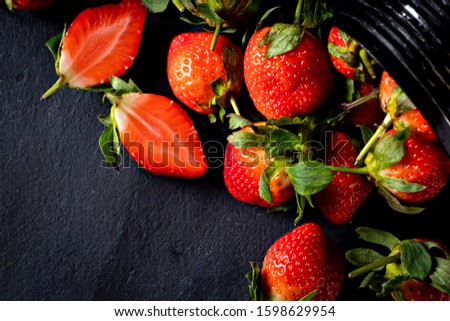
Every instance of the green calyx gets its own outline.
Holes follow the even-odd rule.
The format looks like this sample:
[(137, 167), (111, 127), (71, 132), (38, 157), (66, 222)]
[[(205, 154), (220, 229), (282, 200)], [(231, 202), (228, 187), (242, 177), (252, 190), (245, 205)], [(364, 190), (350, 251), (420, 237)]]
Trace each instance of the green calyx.
[(450, 262), (447, 251), (438, 246), (441, 251), (438, 255), (431, 255), (430, 249), (435, 246), (411, 239), (401, 241), (389, 232), (367, 227), (360, 227), (355, 230), (359, 235), (360, 239), (369, 243), (386, 248), (388, 252), (386, 256), (370, 248), (357, 248), (346, 252), (345, 255), (348, 261), (358, 268), (349, 273), (349, 277), (353, 278), (365, 275), (361, 283), (361, 287), (368, 287), (377, 292), (378, 297), (388, 295), (398, 290), (402, 282), (410, 278), (429, 283), (436, 288), (446, 293), (450, 293), (448, 274), (450, 276)]
[(99, 121), (106, 127), (100, 136), (98, 143), (104, 157), (102, 167), (113, 168), (118, 171), (121, 162), (120, 149), (120, 142), (115, 119), (115, 110), (120, 107), (122, 96), (131, 93), (141, 93), (141, 91), (134, 82), (130, 79), (128, 83), (117, 77), (113, 76), (110, 80), (113, 89), (105, 93), (105, 97), (112, 105), (109, 115), (102, 114), (98, 116)]

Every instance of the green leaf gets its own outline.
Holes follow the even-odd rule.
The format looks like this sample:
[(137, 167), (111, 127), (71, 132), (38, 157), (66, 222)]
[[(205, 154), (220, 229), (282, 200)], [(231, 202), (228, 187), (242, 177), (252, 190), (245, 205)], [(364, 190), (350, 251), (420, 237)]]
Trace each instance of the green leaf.
[(111, 122), (111, 118), (110, 115), (109, 115), (102, 114), (98, 116), (98, 119), (101, 123), (107, 127), (109, 126)]
[(402, 242), (401, 255), (401, 262), (408, 274), (417, 279), (423, 281), (430, 274), (433, 264), (432, 259), (425, 246), (417, 241), (411, 240), (405, 240)]
[(286, 168), (286, 172), (290, 178), (296, 192), (301, 195), (311, 195), (316, 193), (325, 188), (328, 183), (333, 179), (334, 175), (332, 170), (326, 167), (323, 163), (316, 161), (308, 161), (304, 162), (301, 162), (295, 165)]
[(392, 292), (394, 295), (395, 300), (399, 301), (404, 300), (401, 290), (399, 290), (400, 285), (406, 280), (410, 277), (407, 276), (400, 276), (393, 279), (387, 281), (382, 284), (381, 292), (376, 294), (379, 297), (391, 295)]
[(391, 233), (386, 231), (368, 227), (356, 227), (356, 232), (359, 236), (359, 238), (367, 242), (384, 246), (388, 248), (391, 251), (402, 242)]
[(299, 117), (290, 118), (290, 117), (283, 116), (278, 119), (271, 119), (266, 122), (267, 127), (268, 126), (277, 126), (279, 127), (284, 126), (297, 125), (301, 125), (309, 121), (308, 117), (303, 118)]
[(48, 40), (45, 44), (52, 54), (56, 62), (57, 59), (58, 60), (60, 50), (62, 42), (63, 37), (65, 33), (65, 29), (64, 31), (54, 36)]
[(229, 143), (230, 142), (234, 146), (241, 149), (245, 148), (256, 147), (261, 147), (265, 145), (268, 138), (264, 135), (257, 134), (250, 132), (241, 131), (237, 131), (227, 137)]
[(250, 299), (253, 301), (262, 301), (262, 286), (261, 271), (257, 263), (255, 262), (250, 262), (250, 264), (252, 268), (252, 270), (246, 274), (246, 279), (248, 280), (249, 284)]
[(290, 24), (278, 23), (273, 25), (269, 32), (265, 36), (262, 40), (259, 46), (262, 46), (269, 43), (265, 55), (266, 58), (269, 58), (283, 54), (295, 48), (300, 42), (303, 36), (304, 30), (300, 25), (296, 24)]
[(434, 257), (436, 264), (433, 273), (429, 276), (432, 281), (431, 285), (443, 292), (450, 294), (450, 260), (438, 257)]
[(252, 126), (253, 124), (251, 121), (241, 116), (234, 113), (229, 113), (226, 117), (230, 118), (229, 119), (229, 128), (230, 130), (234, 130), (246, 127), (247, 126)]
[(216, 13), (214, 9), (210, 4), (206, 3), (198, 3), (196, 12), (195, 14), (204, 19), (205, 19), (210, 26), (216, 26), (224, 23), (224, 20)]
[(150, 12), (155, 13), (159, 13), (164, 12), (167, 8), (170, 1), (171, 0), (142, 0), (142, 2), (147, 8)]
[(411, 183), (404, 179), (394, 178), (380, 175), (377, 180), (378, 182), (383, 184), (383, 186), (387, 187), (387, 188), (396, 190), (402, 192), (411, 193), (418, 192), (423, 190), (427, 187), (426, 186), (416, 183)]
[(373, 131), (368, 127), (364, 125), (358, 125), (359, 128), (361, 132), (362, 138), (364, 145), (368, 143), (370, 139), (373, 135)]
[(413, 215), (418, 214), (424, 211), (426, 209), (422, 207), (410, 206), (408, 206), (403, 204), (390, 192), (385, 188), (379, 185), (378, 189), (379, 193), (384, 197), (390, 207), (394, 210), (400, 213), (407, 214), (411, 214)]
[(398, 132), (391, 135), (387, 135), (380, 140), (376, 145), (374, 149), (374, 156), (377, 161), (377, 165), (379, 170), (386, 168), (399, 162), (403, 158), (405, 151), (403, 144), (408, 135), (404, 132)]
[(12, 12), (14, 8), (13, 7), (13, 0), (5, 0), (5, 2), (7, 9), (11, 11)]
[(120, 143), (115, 124), (111, 122), (101, 135), (99, 139), (99, 145), (101, 150), (104, 157), (104, 163), (105, 167), (110, 167), (118, 169), (120, 162)]
[(312, 301), (312, 300), (316, 295), (318, 291), (319, 290), (314, 290), (312, 291), (301, 298), (299, 301)]
[(275, 128), (270, 132), (269, 137), (268, 143), (265, 148), (266, 153), (269, 158), (280, 156), (285, 156), (287, 152), (294, 151), (294, 147), (301, 142), (299, 137), (295, 134), (289, 131), (283, 129)]
[(268, 165), (261, 174), (259, 184), (259, 193), (260, 197), (270, 204), (272, 204), (273, 200), (272, 195), (270, 189), (270, 179), (268, 174), (268, 170), (270, 170), (270, 167)]
[(116, 90), (115, 96), (120, 96), (127, 93), (134, 93), (134, 92), (138, 93), (142, 93), (142, 92), (136, 84), (130, 79), (128, 83), (121, 79), (121, 78), (114, 76), (110, 77), (110, 81), (112, 88)]
[(303, 1), (303, 5), (302, 12), (300, 19), (300, 23), (304, 28), (311, 29), (318, 27), (326, 20), (333, 16), (332, 12), (327, 9), (323, 1), (319, 0), (314, 0), (312, 1)]
[[(223, 79), (219, 77), (210, 83), (210, 86), (214, 93), (216, 97), (220, 97), (224, 95), (226, 93), (227, 89), (227, 84), (222, 80)], [(215, 104), (214, 102), (211, 104)]]
[(365, 288), (371, 285), (373, 279), (375, 275), (375, 273), (376, 272), (372, 271), (368, 273), (367, 274), (363, 279), (359, 287), (361, 288)]
[[(349, 262), (358, 267), (364, 266), (384, 258), (385, 257), (374, 250), (367, 248), (356, 248), (346, 252), (345, 255), (346, 258)], [(385, 267), (382, 266), (375, 270), (381, 270)]]

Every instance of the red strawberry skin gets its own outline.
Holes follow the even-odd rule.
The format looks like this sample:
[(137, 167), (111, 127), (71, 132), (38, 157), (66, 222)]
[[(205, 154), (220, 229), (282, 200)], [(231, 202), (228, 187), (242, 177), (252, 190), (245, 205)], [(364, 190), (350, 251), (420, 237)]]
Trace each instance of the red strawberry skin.
[(268, 250), (265, 256), (261, 273), (263, 288), (263, 294), (267, 300), (287, 300), (292, 301), (300, 299), (314, 290), (318, 291), (312, 300), (323, 301), (331, 301), (337, 299), (344, 280), (344, 273), (345, 267), (344, 258), (339, 248), (317, 223), (304, 223), (276, 240)]
[(12, 0), (13, 8), (17, 10), (30, 11), (40, 10), (44, 9), (48, 7), (56, 1), (54, 0)]
[(208, 167), (200, 139), (192, 121), (186, 113), (178, 104), (166, 97), (152, 94), (145, 94), (131, 93), (123, 95), (114, 112), (114, 116), (119, 134), (120, 141), (134, 160), (142, 167), (148, 171), (157, 175), (174, 176), (185, 178), (195, 178), (203, 175)]
[[(405, 153), (402, 159), (397, 164), (387, 167), (379, 172), (382, 176), (403, 179), (409, 182), (423, 185), (427, 188), (421, 191), (408, 193), (399, 191), (392, 189), (388, 189), (398, 198), (411, 203), (425, 201), (434, 197), (443, 189), (449, 180), (450, 170), (450, 159), (441, 145), (436, 144), (419, 140), (413, 136), (409, 136), (404, 142)], [(387, 135), (395, 133), (393, 129), (386, 133)]]
[[(268, 208), (278, 206), (291, 199), (295, 193), (291, 182), (287, 174), (282, 170), (272, 178), (269, 183), (270, 189), (272, 196), (272, 204), (261, 198), (259, 191), (259, 184), (261, 175), (265, 168), (269, 165), (270, 161), (263, 148), (252, 147), (248, 148), (238, 148), (229, 143), (226, 148), (224, 159), (224, 182), (228, 191), (233, 197), (242, 202)], [(251, 129), (247, 127), (242, 131), (250, 131)]]
[[(314, 199), (324, 216), (333, 224), (343, 224), (349, 222), (358, 209), (365, 201), (373, 189), (375, 185), (367, 179), (365, 175), (350, 173), (336, 172), (332, 181), (322, 190), (314, 195)], [(325, 164), (340, 167), (357, 167), (354, 163), (357, 156), (357, 152), (346, 133), (334, 131), (329, 139), (327, 139), (325, 147), (326, 155)]]
[(268, 43), (260, 47), (259, 44), (271, 27), (266, 27), (257, 31), (250, 40), (245, 51), (244, 62), (244, 78), (250, 96), (257, 110), (268, 119), (277, 118), (284, 116), (291, 117), (309, 114), (328, 99), (332, 92), (334, 84), (334, 74), (327, 49), (319, 40), (307, 32), (305, 32), (300, 44), (289, 52), (270, 58), (264, 58)]
[[(167, 61), (167, 73), (170, 86), (175, 96), (186, 106), (200, 113), (209, 114), (215, 110), (209, 105), (216, 96), (210, 84), (220, 78), (227, 87), (226, 89), (227, 95), (235, 97), (239, 96), (244, 85), (242, 64), (243, 54), (242, 50), (234, 44), (226, 37), (222, 35), (219, 36), (213, 52), (209, 49), (214, 34), (210, 32), (186, 32), (175, 37), (170, 44)], [(236, 54), (236, 61), (237, 66), (232, 70), (234, 79), (232, 82), (229, 78), (223, 63), (223, 53), (226, 46), (231, 46), (234, 50)]]
[(440, 291), (429, 284), (425, 282), (419, 281), (413, 278), (410, 278), (402, 283), (400, 286), (400, 290), (403, 295), (403, 299), (407, 301), (450, 301), (450, 295), (441, 291)]
[[(331, 60), (333, 65), (336, 69), (339, 72), (347, 78), (351, 79), (355, 79), (356, 68), (351, 66), (343, 60), (343, 59), (332, 54), (330, 54)], [(339, 28), (335, 26), (332, 26), (329, 33), (328, 38), (328, 42), (337, 46), (344, 49), (348, 49), (348, 45), (346, 41), (341, 36)]]
[(58, 68), (62, 83), (77, 88), (85, 88), (109, 82), (111, 76), (121, 76), (132, 64), (139, 48), (147, 10), (139, 0), (124, 0), (118, 4), (109, 4), (95, 8), (89, 8), (80, 13), (74, 20), (68, 29), (63, 39), (60, 59)]

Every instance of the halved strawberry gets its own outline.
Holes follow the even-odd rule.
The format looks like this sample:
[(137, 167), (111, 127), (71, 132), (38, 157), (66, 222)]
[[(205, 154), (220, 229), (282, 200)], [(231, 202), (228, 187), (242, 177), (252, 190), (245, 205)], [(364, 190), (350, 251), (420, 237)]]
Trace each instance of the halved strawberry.
[(60, 78), (41, 98), (47, 98), (58, 90), (66, 85), (73, 88), (87, 88), (109, 82), (110, 76), (121, 76), (132, 64), (138, 52), (147, 11), (140, 0), (124, 0), (118, 4), (109, 4), (95, 8), (88, 8), (78, 15), (64, 34), (56, 58), (56, 70)]
[(142, 167), (153, 174), (189, 178), (194, 178), (203, 175), (207, 169), (207, 161), (203, 151), (200, 139), (192, 121), (184, 110), (175, 102), (164, 96), (152, 94), (145, 94), (138, 92), (125, 92), (118, 90), (116, 94), (108, 93), (107, 97), (113, 104), (109, 118), (103, 117), (103, 121), (108, 127), (100, 139), (100, 144), (108, 165), (115, 167), (119, 165), (115, 159), (116, 155), (110, 155), (110, 151), (117, 152), (117, 136), (115, 131), (117, 130), (120, 141), (134, 160)]

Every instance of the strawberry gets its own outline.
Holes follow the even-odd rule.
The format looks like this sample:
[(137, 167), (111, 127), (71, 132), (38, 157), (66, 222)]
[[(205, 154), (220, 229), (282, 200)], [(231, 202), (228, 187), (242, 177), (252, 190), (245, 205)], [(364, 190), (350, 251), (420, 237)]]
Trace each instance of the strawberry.
[(334, 82), (334, 75), (328, 53), (322, 42), (305, 30), (302, 39), (295, 47), (281, 54), (272, 55), (270, 51), (270, 39), (283, 32), (277, 29), (287, 30), (291, 27), (280, 24), (258, 30), (251, 38), (246, 48), (244, 59), (244, 78), (250, 97), (258, 111), (268, 119), (275, 118), (277, 119), (284, 116), (291, 117), (309, 114), (326, 101), (332, 93)]
[[(187, 21), (193, 24), (205, 24), (215, 29), (214, 35), (211, 39), (210, 49), (214, 50), (217, 39), (222, 29), (226, 29), (230, 31), (247, 23), (249, 18), (258, 11), (260, 4), (260, 0), (228, 1), (204, 0), (188, 0), (184, 1), (173, 1), (173, 2), (183, 14), (183, 20)], [(189, 12), (191, 16), (185, 14)]]
[(318, 224), (312, 222), (301, 225), (277, 239), (266, 252), (260, 274), (255, 263), (253, 263), (254, 271), (247, 274), (250, 285), (252, 300), (299, 300), (315, 293), (311, 300), (324, 301), (332, 301), (338, 298), (344, 279), (345, 266), (344, 257), (340, 249)]
[(175, 102), (164, 96), (152, 94), (142, 94), (131, 81), (129, 85), (118, 79), (113, 79), (113, 85), (116, 89), (115, 95), (111, 92), (106, 94), (112, 105), (110, 117), (102, 116), (101, 120), (107, 127), (99, 142), (108, 166), (118, 167), (118, 139), (138, 165), (153, 174), (186, 178), (195, 178), (204, 174), (207, 169), (207, 161), (203, 151), (200, 139), (192, 121), (184, 110)]
[(369, 153), (365, 161), (370, 175), (376, 179), (376, 183), (379, 187), (387, 189), (391, 193), (398, 199), (411, 203), (416, 203), (425, 201), (430, 199), (437, 195), (445, 186), (449, 179), (450, 159), (441, 145), (433, 143), (422, 141), (413, 136), (405, 137), (405, 132), (398, 132), (394, 129), (390, 129), (385, 135), (377, 144), (372, 152)]
[(41, 10), (46, 8), (53, 4), (56, 0), (5, 0), (6, 6), (11, 10), (15, 9), (17, 10), (28, 11), (32, 11)]
[[(347, 113), (344, 119), (345, 124), (351, 127), (356, 127), (359, 125), (363, 125), (373, 129), (382, 122), (384, 117), (384, 114), (381, 109), (378, 97), (377, 85), (370, 79), (363, 82), (354, 81), (354, 85), (356, 92), (356, 100), (347, 104), (344, 104), (343, 108)], [(367, 100), (355, 107), (353, 103), (360, 99), (364, 98), (367, 97)]]
[[(337, 172), (334, 176), (333, 180), (322, 190), (314, 195), (314, 199), (324, 216), (332, 223), (337, 224), (341, 224), (349, 222), (352, 217), (360, 206), (364, 203), (374, 186), (365, 176), (354, 173)], [(325, 153), (326, 157), (325, 162), (328, 165), (344, 167), (357, 167), (354, 163), (357, 153), (350, 139), (345, 133), (336, 131), (326, 136), (326, 140)]]
[(200, 113), (207, 114), (214, 112), (216, 105), (226, 107), (231, 104), (236, 109), (235, 99), (240, 95), (244, 82), (242, 68), (243, 53), (241, 49), (231, 42), (227, 37), (220, 35), (217, 40), (214, 51), (208, 49), (214, 33), (208, 32), (186, 32), (175, 37), (170, 44), (167, 61), (167, 73), (170, 86), (175, 96), (188, 107)]
[(41, 98), (47, 98), (61, 88), (67, 85), (72, 88), (84, 89), (109, 82), (111, 76), (121, 76), (132, 64), (138, 52), (147, 11), (140, 0), (124, 0), (118, 4), (109, 4), (94, 8), (88, 8), (78, 15), (63, 35), (56, 56), (56, 70), (60, 78)]
[(375, 244), (380, 250), (387, 248), (387, 256), (371, 248), (358, 247), (345, 253), (347, 260), (358, 268), (349, 273), (350, 279), (367, 274), (361, 285), (362, 288), (369, 288), (377, 293), (379, 297), (390, 295), (395, 300), (418, 301), (450, 300), (450, 280), (448, 276), (450, 272), (450, 255), (449, 248), (441, 242), (431, 239), (418, 238), (401, 240), (389, 232), (367, 227), (360, 227), (355, 230), (361, 239), (367, 242)]
[(397, 84), (395, 80), (385, 71), (382, 74), (380, 84), (380, 105), (383, 110), (390, 115), (395, 128), (400, 129), (409, 127), (412, 135), (422, 140), (434, 142), (438, 141), (437, 136), (426, 120), (423, 116)]
[[(228, 191), (233, 197), (242, 202), (269, 208), (281, 205), (291, 199), (294, 195), (293, 187), (288, 176), (284, 170), (284, 162), (272, 163), (264, 148), (262, 147), (248, 147), (242, 146), (238, 147), (234, 146), (232, 142), (229, 142), (226, 147), (224, 159), (224, 181)], [(264, 198), (261, 194), (262, 180), (266, 176), (268, 181), (269, 196)], [(254, 133), (250, 127), (245, 127), (239, 131), (240, 133), (247, 132)]]

